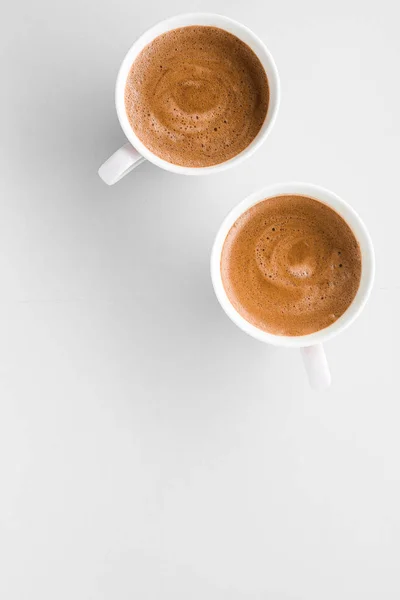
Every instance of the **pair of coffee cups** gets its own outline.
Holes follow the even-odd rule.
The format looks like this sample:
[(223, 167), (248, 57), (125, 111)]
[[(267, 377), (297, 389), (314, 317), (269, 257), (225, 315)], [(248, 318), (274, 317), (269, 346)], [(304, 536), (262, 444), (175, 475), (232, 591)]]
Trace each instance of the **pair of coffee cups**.
[[(217, 234), (211, 254), (211, 276), (216, 295), (222, 307), (235, 324), (254, 338), (273, 345), (300, 349), (311, 386), (316, 389), (322, 389), (329, 386), (331, 379), (330, 372), (322, 344), (348, 327), (361, 312), (368, 298), (373, 284), (375, 265), (373, 246), (366, 227), (353, 209), (335, 194), (324, 188), (310, 184), (292, 182), (273, 185), (258, 191), (244, 200), (231, 211), (222, 224)], [(122, 128), (129, 142), (116, 151), (99, 169), (99, 176), (109, 185), (114, 184), (144, 161), (148, 160), (157, 166), (174, 173), (186, 175), (207, 175), (233, 167), (253, 154), (266, 139), (276, 119), (280, 98), (279, 76), (273, 58), (264, 44), (253, 32), (243, 25), (224, 16), (204, 13), (179, 15), (161, 22), (145, 32), (132, 46), (123, 60), (117, 77), (115, 98), (117, 114)], [(258, 134), (248, 147), (236, 156), (225, 162), (212, 166), (200, 168), (184, 167), (167, 162), (151, 152), (135, 134), (129, 122), (125, 107), (124, 97), (126, 82), (132, 65), (141, 51), (159, 35), (178, 28), (195, 25), (218, 27), (234, 35), (248, 45), (258, 57), (267, 75), (270, 95), (267, 116)], [(228, 232), (238, 218), (252, 206), (262, 200), (283, 194), (305, 195), (316, 199), (332, 208), (348, 223), (359, 243), (362, 259), (362, 273), (358, 291), (352, 303), (342, 316), (327, 328), (302, 336), (278, 336), (259, 329), (244, 319), (235, 309), (228, 298), (222, 282), (220, 266), (222, 249)]]

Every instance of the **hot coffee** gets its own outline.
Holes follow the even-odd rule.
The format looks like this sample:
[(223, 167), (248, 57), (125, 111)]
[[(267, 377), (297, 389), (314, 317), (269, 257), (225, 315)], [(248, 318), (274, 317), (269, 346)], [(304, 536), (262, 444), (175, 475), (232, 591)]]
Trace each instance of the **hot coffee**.
[(156, 38), (142, 50), (132, 65), (125, 88), (125, 106), (130, 125), (137, 136), (148, 149), (160, 158), (177, 165), (188, 167), (207, 167), (227, 161), (242, 152), (255, 138), (263, 125), (268, 110), (269, 96), (268, 80), (264, 68), (255, 53), (237, 37), (220, 28), (207, 26), (189, 26), (169, 31)]
[(296, 195), (283, 195), (263, 200), (246, 211), (235, 223), (226, 237), (221, 256), (221, 274), (224, 287), (229, 300), (241, 316), (260, 329), (276, 335), (295, 336), (306, 335), (325, 328), (338, 319), (351, 304), (357, 292), (361, 277), (361, 252), (358, 242), (350, 228), (341, 216), (328, 206), (312, 198)]

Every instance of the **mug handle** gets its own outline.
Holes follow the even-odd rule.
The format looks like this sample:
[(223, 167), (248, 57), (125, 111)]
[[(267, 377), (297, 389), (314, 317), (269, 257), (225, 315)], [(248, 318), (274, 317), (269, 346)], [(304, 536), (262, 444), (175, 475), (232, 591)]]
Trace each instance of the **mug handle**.
[(311, 387), (316, 390), (320, 390), (328, 388), (331, 382), (331, 376), (324, 349), (322, 344), (317, 344), (315, 345), (301, 348), (301, 353), (303, 358), (304, 364)]
[(115, 184), (127, 174), (143, 162), (146, 160), (130, 143), (127, 143), (120, 148), (107, 160), (103, 164), (98, 171), (99, 176), (106, 184), (111, 185)]

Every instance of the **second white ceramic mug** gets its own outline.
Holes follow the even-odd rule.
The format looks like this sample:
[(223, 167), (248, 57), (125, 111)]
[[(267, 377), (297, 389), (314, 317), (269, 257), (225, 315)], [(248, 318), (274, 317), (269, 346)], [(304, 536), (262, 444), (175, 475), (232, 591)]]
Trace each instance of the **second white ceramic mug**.
[[(234, 323), (251, 336), (261, 341), (274, 345), (301, 349), (305, 366), (311, 386), (316, 389), (322, 389), (328, 387), (331, 379), (328, 365), (322, 344), (348, 327), (360, 314), (369, 296), (373, 283), (375, 268), (375, 262), (373, 246), (367, 229), (353, 208), (332, 192), (324, 188), (310, 184), (293, 182), (272, 185), (253, 194), (241, 202), (231, 211), (223, 222), (217, 234), (211, 254), (211, 276), (215, 292), (222, 307)], [(252, 206), (263, 200), (281, 195), (304, 195), (315, 199), (329, 206), (337, 212), (349, 225), (360, 245), (362, 260), (362, 269), (360, 285), (354, 300), (345, 312), (331, 325), (323, 329), (307, 335), (299, 336), (280, 336), (269, 333), (256, 327), (243, 318), (232, 305), (226, 293), (222, 282), (221, 271), (221, 254), (227, 234), (238, 218)]]
[[(249, 29), (240, 23), (221, 15), (205, 13), (195, 13), (176, 16), (159, 23), (148, 30), (135, 42), (126, 55), (123, 61), (118, 74), (115, 93), (115, 101), (117, 113), (121, 126), (129, 142), (116, 151), (99, 169), (99, 176), (109, 185), (114, 184), (140, 164), (146, 159), (157, 166), (175, 173), (189, 175), (204, 175), (223, 170), (234, 166), (248, 157), (264, 142), (274, 123), (278, 110), (280, 98), (280, 89), (278, 73), (272, 56), (262, 41)], [(168, 31), (182, 27), (195, 25), (218, 27), (231, 33), (247, 44), (256, 53), (264, 68), (268, 79), (270, 96), (267, 116), (258, 134), (248, 147), (236, 156), (225, 162), (212, 166), (200, 168), (192, 168), (180, 166), (166, 161), (152, 153), (138, 138), (130, 125), (125, 108), (124, 96), (126, 83), (132, 64), (140, 52), (158, 36)]]

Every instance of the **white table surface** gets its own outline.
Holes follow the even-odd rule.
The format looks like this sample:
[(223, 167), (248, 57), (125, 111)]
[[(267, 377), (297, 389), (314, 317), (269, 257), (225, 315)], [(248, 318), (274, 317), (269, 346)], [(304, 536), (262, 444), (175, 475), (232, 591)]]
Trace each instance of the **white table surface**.
[[(400, 399), (398, 377), (400, 320), (399, 247), (400, 47), (398, 2), (349, 0), (193, 1), (20, 0), (2, 5), (0, 25), (1, 98), (0, 177), (0, 598), (10, 600), (396, 600), (400, 597)], [(216, 302), (209, 278), (209, 251), (222, 217), (242, 198), (268, 183), (302, 179), (331, 188), (354, 206), (369, 227), (377, 252), (377, 277), (372, 297), (362, 316), (349, 330), (326, 345), (334, 382), (325, 394), (310, 392), (298, 352), (268, 347), (236, 330)], [(124, 141), (114, 110), (113, 86), (120, 61), (138, 34), (157, 21), (182, 11), (218, 11), (245, 23), (264, 39), (276, 59), (282, 82), (282, 104), (276, 125), (263, 149), (234, 170), (203, 179), (175, 176), (146, 163), (111, 189), (96, 176), (99, 164)]]

